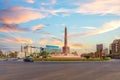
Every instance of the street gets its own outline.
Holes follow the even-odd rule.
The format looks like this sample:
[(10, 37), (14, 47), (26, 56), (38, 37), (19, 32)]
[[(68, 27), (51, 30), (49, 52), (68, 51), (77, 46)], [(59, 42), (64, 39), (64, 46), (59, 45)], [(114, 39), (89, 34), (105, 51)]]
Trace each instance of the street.
[(101, 61), (92, 62), (86, 61), (88, 62), (36, 62), (30, 63), (32, 62), (13, 61), (1, 61), (0, 64), (0, 80), (119, 80), (120, 72), (120, 60), (112, 60), (110, 61), (105, 61), (101, 62)]

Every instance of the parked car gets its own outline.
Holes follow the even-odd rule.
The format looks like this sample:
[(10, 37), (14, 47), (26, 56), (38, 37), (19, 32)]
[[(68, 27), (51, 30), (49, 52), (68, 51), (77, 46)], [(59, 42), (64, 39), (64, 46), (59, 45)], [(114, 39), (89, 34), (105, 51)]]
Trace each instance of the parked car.
[(24, 62), (34, 62), (32, 58), (30, 57), (26, 57), (24, 60)]

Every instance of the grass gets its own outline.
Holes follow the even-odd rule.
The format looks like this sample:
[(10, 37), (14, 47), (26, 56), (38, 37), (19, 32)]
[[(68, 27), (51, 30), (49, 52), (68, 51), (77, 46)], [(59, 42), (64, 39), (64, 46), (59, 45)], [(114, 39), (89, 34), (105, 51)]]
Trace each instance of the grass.
[[(90, 59), (82, 58), (55, 58), (51, 57), (49, 58), (44, 58), (43, 60), (46, 61), (103, 61), (110, 60), (110, 58), (106, 57), (108, 58), (88, 58)], [(37, 61), (42, 61), (42, 59), (43, 58), (35, 58), (32, 60)]]

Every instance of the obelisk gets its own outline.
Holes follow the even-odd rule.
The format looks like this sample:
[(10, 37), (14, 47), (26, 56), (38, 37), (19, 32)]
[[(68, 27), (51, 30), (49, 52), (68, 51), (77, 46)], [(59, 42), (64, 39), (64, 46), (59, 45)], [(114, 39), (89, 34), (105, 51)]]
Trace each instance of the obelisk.
[(64, 37), (64, 43), (63, 50), (63, 54), (66, 55), (70, 53), (70, 50), (67, 43), (68, 42), (67, 39), (67, 28), (65, 26)]

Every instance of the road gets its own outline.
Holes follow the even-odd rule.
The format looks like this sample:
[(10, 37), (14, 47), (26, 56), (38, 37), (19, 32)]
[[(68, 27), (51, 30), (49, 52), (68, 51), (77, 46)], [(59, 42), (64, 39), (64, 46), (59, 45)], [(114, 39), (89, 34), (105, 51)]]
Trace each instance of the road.
[(110, 60), (112, 61), (98, 62), (35, 62), (31, 63), (27, 62), (23, 62), (19, 61), (20, 62), (14, 61), (4, 61), (0, 62), (0, 80), (120, 80), (120, 60)]

